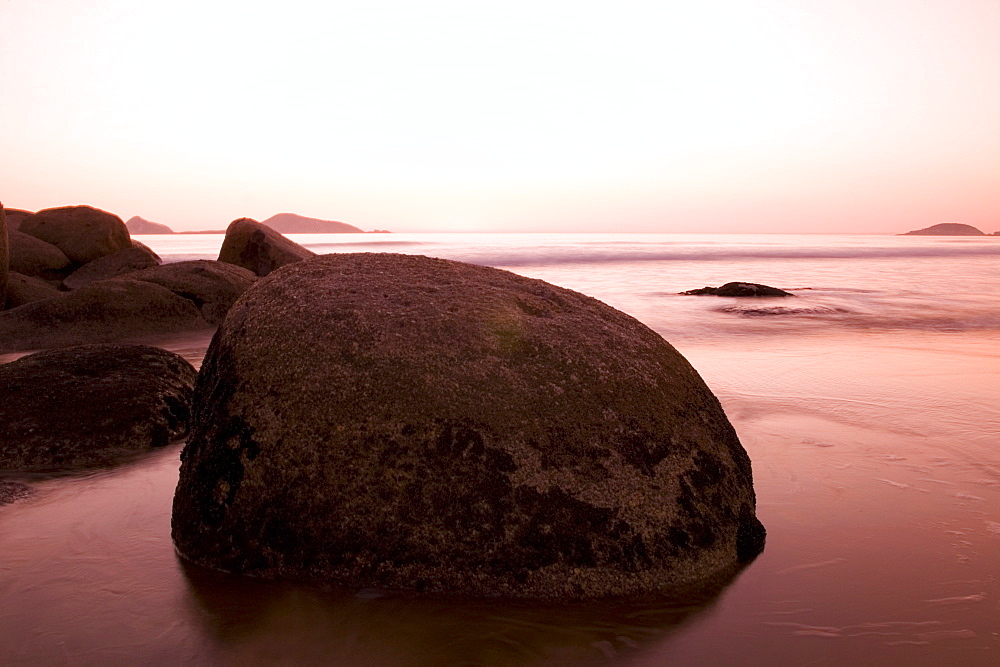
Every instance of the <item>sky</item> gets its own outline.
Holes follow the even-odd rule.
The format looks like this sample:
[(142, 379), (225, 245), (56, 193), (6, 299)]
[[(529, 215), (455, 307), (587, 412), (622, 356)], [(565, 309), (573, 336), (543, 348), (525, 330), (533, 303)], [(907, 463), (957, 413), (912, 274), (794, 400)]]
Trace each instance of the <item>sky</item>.
[(476, 0), (216, 2), (210, 0), (0, 0), (0, 202), (28, 210), (81, 203), (166, 224), (177, 230), (217, 229), (242, 216), (261, 220), (282, 211), (394, 231), (435, 231), (897, 233), (941, 222), (965, 222), (989, 232), (1000, 230), (1000, 6), (997, 0), (750, 0), (648, 1)]

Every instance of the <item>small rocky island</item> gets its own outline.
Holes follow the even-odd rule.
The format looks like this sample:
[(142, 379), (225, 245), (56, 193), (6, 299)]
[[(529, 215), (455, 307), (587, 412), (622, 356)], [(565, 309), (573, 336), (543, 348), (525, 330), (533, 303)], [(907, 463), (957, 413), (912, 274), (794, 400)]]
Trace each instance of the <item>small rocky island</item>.
[(907, 232), (899, 235), (943, 236), (987, 236), (984, 232), (973, 226), (961, 223), (940, 223), (921, 229)]

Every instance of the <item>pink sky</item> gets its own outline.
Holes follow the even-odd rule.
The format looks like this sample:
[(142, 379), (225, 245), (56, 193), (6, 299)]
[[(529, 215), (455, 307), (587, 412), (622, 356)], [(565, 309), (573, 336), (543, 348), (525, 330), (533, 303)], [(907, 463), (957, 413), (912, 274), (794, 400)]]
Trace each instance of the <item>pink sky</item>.
[(989, 232), (1000, 230), (1000, 3), (987, 0), (791, 0), (672, 2), (511, 0), (501, 3), (382, 0), (348, 3), (281, 2), (7, 0), (1, 4), (0, 199), (9, 207), (32, 209), (86, 203), (129, 217), (136, 215), (180, 229), (221, 228), (237, 216), (261, 219), (282, 211), (397, 231), (551, 231), (896, 233), (947, 221), (966, 222)]

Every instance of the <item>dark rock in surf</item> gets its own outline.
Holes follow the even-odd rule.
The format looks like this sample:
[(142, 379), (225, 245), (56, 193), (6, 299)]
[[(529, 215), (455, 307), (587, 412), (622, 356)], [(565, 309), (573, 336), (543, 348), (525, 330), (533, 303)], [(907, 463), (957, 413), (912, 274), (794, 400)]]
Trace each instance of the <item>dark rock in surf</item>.
[(93, 283), (59, 297), (34, 302), (0, 313), (0, 352), (31, 350), (89, 343), (121, 342), (143, 340), (156, 336), (208, 329), (209, 325), (191, 302), (158, 285), (124, 278), (117, 278)]
[(87, 345), (36, 353), (0, 366), (0, 392), (5, 398), (0, 404), (0, 470), (39, 471), (108, 464), (132, 453), (167, 444), (185, 436), (189, 428), (190, 402), (197, 371), (179, 355), (161, 349), (142, 345)]
[(56, 246), (28, 234), (23, 233), (17, 230), (10, 230), (9, 234), (10, 250), (10, 269), (24, 275), (32, 276), (48, 280), (60, 281), (72, 270), (73, 265), (67, 256)]
[(161, 263), (159, 256), (145, 245), (134, 241), (133, 246), (99, 258), (85, 264), (65, 278), (62, 284), (65, 289), (73, 290), (97, 281), (129, 274), (152, 267), (157, 266)]
[(259, 276), (265, 276), (278, 267), (315, 256), (315, 253), (283, 236), (269, 227), (251, 219), (245, 218), (233, 221), (228, 228), (218, 259), (247, 269)]
[(112, 253), (131, 247), (131, 239), (123, 221), (117, 215), (88, 206), (72, 206), (42, 210), (23, 220), (20, 225), (20, 231), (52, 244), (61, 249), (72, 262), (83, 264)]
[(940, 223), (929, 227), (904, 233), (903, 235), (920, 235), (943, 236), (984, 236), (986, 234), (977, 228), (970, 225), (959, 223)]
[(129, 279), (157, 284), (190, 301), (198, 308), (202, 316), (209, 324), (216, 325), (221, 323), (232, 304), (257, 280), (257, 276), (249, 270), (229, 263), (209, 260), (193, 260), (166, 264), (127, 275)]
[(726, 297), (785, 297), (794, 295), (784, 290), (760, 284), (740, 282), (729, 282), (720, 287), (713, 287), (707, 286), (703, 288), (680, 292), (684, 295), (710, 295)]
[(41, 279), (11, 271), (9, 275), (6, 300), (3, 308), (12, 309), (29, 303), (62, 296), (64, 294), (49, 283)]
[(685, 359), (657, 334), (629, 316), (582, 294), (496, 269), (424, 257), (387, 254), (329, 254), (284, 267), (249, 289), (233, 306), (209, 348), (196, 385), (195, 416), (174, 499), (171, 533), (180, 555), (203, 566), (262, 577), (321, 580), (353, 585), (506, 597), (574, 599), (639, 594), (675, 589), (728, 576), (763, 549), (764, 529), (756, 518), (750, 461), (716, 398)]

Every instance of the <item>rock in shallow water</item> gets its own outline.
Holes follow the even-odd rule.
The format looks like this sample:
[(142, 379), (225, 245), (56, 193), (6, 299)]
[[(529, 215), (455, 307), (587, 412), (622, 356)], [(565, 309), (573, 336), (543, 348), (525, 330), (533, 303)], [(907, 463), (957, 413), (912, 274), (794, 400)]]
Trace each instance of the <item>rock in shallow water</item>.
[(791, 293), (777, 288), (761, 284), (740, 282), (731, 282), (718, 287), (707, 286), (702, 288), (687, 291), (680, 293), (686, 295), (710, 295), (728, 297), (779, 297), (794, 296)]
[(20, 471), (58, 470), (84, 466), (109, 464), (130, 453), (169, 443), (183, 437), (188, 431), (191, 399), (196, 373), (188, 362), (174, 353), (148, 346), (107, 344), (78, 346), (36, 353), (0, 366), (0, 394), (5, 398), (0, 404), (0, 469)]
[(638, 594), (673, 589), (728, 575), (763, 549), (764, 530), (756, 518), (750, 461), (715, 397), (683, 357), (650, 328), (592, 298), (504, 271), (450, 261), (391, 254), (333, 254), (286, 266), (260, 281), (235, 304), (211, 344), (197, 382), (192, 435), (186, 447), (173, 508), (173, 538), (180, 554), (201, 565), (260, 576), (329, 580), (343, 584), (507, 597), (579, 598)]

